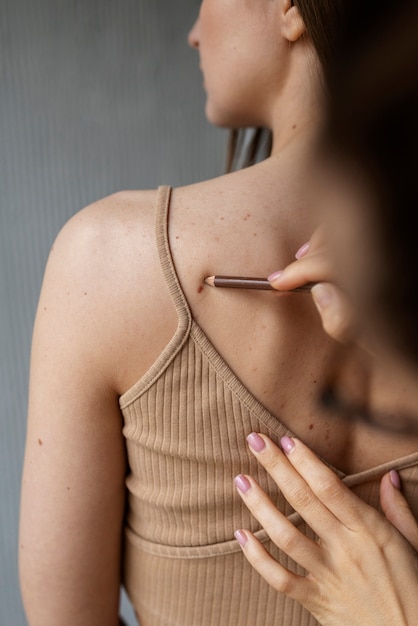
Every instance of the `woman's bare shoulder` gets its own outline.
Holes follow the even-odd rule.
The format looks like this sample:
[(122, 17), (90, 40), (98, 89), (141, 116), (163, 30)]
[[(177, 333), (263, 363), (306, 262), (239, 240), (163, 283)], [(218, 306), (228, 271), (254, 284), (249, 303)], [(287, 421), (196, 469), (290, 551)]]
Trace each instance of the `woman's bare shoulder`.
[(105, 271), (108, 280), (109, 272), (113, 267), (119, 274), (124, 267), (129, 268), (128, 259), (134, 257), (142, 250), (152, 245), (152, 240), (156, 191), (122, 191), (94, 202), (73, 215), (61, 229), (51, 249), (47, 270), (52, 266), (61, 273), (61, 277), (82, 276), (84, 281), (88, 281), (90, 276), (96, 285), (100, 283)]
[(157, 195), (156, 189), (148, 191), (120, 191), (96, 201), (74, 214), (62, 228), (54, 245), (64, 245), (67, 240), (73, 241), (75, 239), (82, 243), (84, 239), (97, 238), (109, 244), (115, 243), (116, 238), (126, 229), (132, 230), (133, 226), (146, 228), (152, 216), (155, 206)]
[[(54, 336), (61, 337), (64, 327), (72, 338), (73, 349), (80, 345), (80, 351), (88, 351), (90, 355), (95, 355), (94, 366), (96, 370), (108, 368), (102, 375), (114, 376), (114, 372), (120, 371), (130, 345), (139, 350), (138, 339), (142, 337), (142, 348), (147, 347), (153, 336), (156, 307), (161, 305), (169, 308), (169, 296), (164, 290), (154, 233), (155, 209), (157, 198), (157, 191), (123, 191), (95, 202), (74, 215), (64, 226), (58, 235), (49, 256), (38, 308), (37, 326), (54, 330)], [(125, 380), (113, 380), (116, 386), (125, 387)], [(134, 362), (133, 369), (140, 371), (143, 364)], [(149, 335), (143, 331), (144, 327), (150, 329)]]

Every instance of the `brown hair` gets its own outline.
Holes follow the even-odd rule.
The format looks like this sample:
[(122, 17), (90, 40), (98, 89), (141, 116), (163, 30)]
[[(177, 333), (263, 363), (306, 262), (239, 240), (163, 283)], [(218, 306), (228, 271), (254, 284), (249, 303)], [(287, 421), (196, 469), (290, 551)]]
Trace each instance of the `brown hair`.
[[(315, 49), (325, 74), (327, 74), (331, 65), (335, 46), (343, 17), (345, 7), (351, 0), (293, 0), (292, 4), (298, 8), (305, 25), (307, 33)], [(252, 131), (252, 136), (248, 139), (247, 129), (235, 129), (231, 130), (227, 159), (227, 172), (252, 165), (270, 155), (272, 144), (272, 134), (268, 129), (257, 128)]]

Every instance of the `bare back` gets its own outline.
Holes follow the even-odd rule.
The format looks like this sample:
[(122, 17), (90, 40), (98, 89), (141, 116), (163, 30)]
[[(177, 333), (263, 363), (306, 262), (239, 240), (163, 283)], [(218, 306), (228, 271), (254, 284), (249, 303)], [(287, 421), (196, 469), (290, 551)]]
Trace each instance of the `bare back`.
[[(149, 371), (176, 333), (179, 321), (160, 261), (155, 231), (157, 191), (120, 192), (81, 211), (63, 228), (51, 252), (40, 297), (33, 339), (27, 440), (23, 476), (20, 539), (20, 566), (24, 603), (33, 623), (52, 626), (66, 614), (70, 625), (114, 626), (117, 617), (122, 551), (121, 535), (125, 522), (127, 448), (119, 400)], [(203, 285), (204, 276), (219, 273), (266, 275), (291, 261), (297, 248), (309, 238), (314, 226), (310, 221), (308, 193), (289, 154), (286, 159), (270, 161), (239, 173), (172, 191), (167, 232), (176, 272), (194, 320), (223, 360), (257, 403), (271, 413), (269, 417), (299, 436), (328, 461), (348, 474), (411, 454), (417, 446), (407, 440), (393, 441), (350, 424), (338, 422), (318, 410), (316, 400), (332, 344), (323, 333), (309, 295), (282, 297), (269, 293), (217, 290)], [(224, 492), (232, 496), (232, 466), (225, 464)], [(234, 449), (240, 454), (247, 449), (244, 428)], [(138, 483), (147, 488), (147, 478), (137, 477)], [(231, 548), (233, 556), (240, 553), (232, 539)], [(222, 491), (218, 496), (219, 511), (223, 511)], [(233, 467), (237, 472), (245, 470), (238, 461)], [(234, 412), (226, 416), (233, 424)], [(45, 603), (44, 588), (50, 601)]]
[[(265, 276), (293, 260), (295, 252), (309, 237), (315, 225), (309, 212), (309, 190), (305, 188), (296, 168), (288, 157), (282, 167), (280, 163), (261, 164), (250, 169), (217, 179), (174, 190), (170, 204), (169, 239), (178, 276), (194, 318), (211, 342), (252, 395), (286, 426), (329, 462), (346, 472), (360, 471), (414, 451), (414, 444), (402, 439), (394, 445), (385, 435), (369, 432), (363, 426), (348, 424), (337, 420), (318, 407), (318, 395), (328, 370), (333, 343), (323, 331), (313, 303), (308, 295), (280, 296), (269, 292), (217, 290), (204, 285), (204, 278), (213, 274)], [(135, 298), (135, 319), (130, 320), (133, 330), (140, 324), (140, 334), (134, 331), (130, 341), (141, 341), (138, 350), (129, 350), (131, 365), (125, 368), (126, 376), (120, 383), (121, 393), (142, 376), (174, 334), (178, 320), (160, 270), (157, 255), (153, 253), (151, 261), (141, 256), (140, 297)], [(146, 224), (147, 233), (137, 233), (138, 221), (142, 221), (143, 192), (124, 192), (124, 202), (136, 207), (137, 237), (154, 239), (153, 223)]]

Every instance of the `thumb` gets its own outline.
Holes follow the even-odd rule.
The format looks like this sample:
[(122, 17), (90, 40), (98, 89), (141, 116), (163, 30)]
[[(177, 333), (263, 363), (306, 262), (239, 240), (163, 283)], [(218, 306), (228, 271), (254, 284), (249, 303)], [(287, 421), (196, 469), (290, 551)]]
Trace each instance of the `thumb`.
[(398, 472), (393, 471), (384, 476), (381, 482), (380, 489), (380, 498), (382, 509), (386, 517), (392, 524), (406, 539), (411, 544), (414, 549), (418, 551), (418, 524), (406, 500), (401, 491), (401, 484)]
[(321, 316), (323, 326), (325, 331), (333, 338), (343, 343), (350, 339), (353, 335), (355, 330), (354, 325), (352, 307), (347, 297), (342, 290), (331, 283), (319, 283), (312, 288), (312, 294), (314, 301)]

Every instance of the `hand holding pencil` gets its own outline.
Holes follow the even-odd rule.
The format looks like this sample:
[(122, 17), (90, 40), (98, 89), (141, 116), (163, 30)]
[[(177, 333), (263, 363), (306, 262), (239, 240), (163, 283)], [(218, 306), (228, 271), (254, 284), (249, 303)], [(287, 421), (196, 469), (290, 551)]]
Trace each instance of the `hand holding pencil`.
[(352, 335), (353, 323), (351, 306), (345, 293), (333, 283), (333, 275), (326, 251), (322, 232), (319, 228), (312, 236), (310, 240), (301, 247), (296, 254), (296, 261), (287, 266), (284, 270), (275, 272), (266, 278), (258, 277), (234, 276), (226, 276), (216, 275), (205, 278), (205, 283), (211, 287), (223, 288), (274, 291), (285, 294), (311, 293), (320, 314), (325, 331), (336, 340), (341, 341)]
[(310, 283), (312, 297), (321, 317), (324, 330), (337, 341), (344, 342), (353, 336), (355, 329), (354, 318), (351, 303), (345, 291), (335, 284), (333, 270), (326, 247), (324, 232), (320, 227), (313, 234), (310, 240), (301, 247), (296, 254), (296, 260), (281, 271), (275, 272), (267, 278), (273, 288), (279, 291), (290, 292)]

